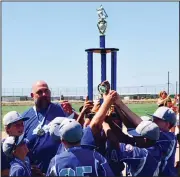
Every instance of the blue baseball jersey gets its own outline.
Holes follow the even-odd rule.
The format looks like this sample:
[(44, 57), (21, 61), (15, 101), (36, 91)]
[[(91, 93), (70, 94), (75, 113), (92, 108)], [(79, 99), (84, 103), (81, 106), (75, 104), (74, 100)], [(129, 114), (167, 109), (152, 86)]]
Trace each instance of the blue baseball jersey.
[(27, 158), (26, 156), (25, 161), (19, 160), (21, 159), (14, 158), (11, 163), (10, 165), (11, 165), (10, 169), (9, 176), (32, 176), (31, 172), (31, 168), (30, 161), (28, 157)]
[(117, 176), (122, 176), (122, 171), (123, 171), (125, 166), (124, 165), (120, 158), (119, 150), (119, 146), (115, 146), (113, 143), (108, 140), (107, 139), (106, 146), (106, 150), (105, 157), (107, 160), (112, 170), (116, 177)]
[(119, 159), (119, 149), (118, 147), (120, 146), (115, 147), (115, 145), (108, 140), (103, 130), (102, 130), (100, 134), (96, 135), (95, 140), (96, 138), (97, 151), (107, 159), (107, 161), (111, 168), (113, 172), (116, 176), (120, 176), (123, 174), (121, 173), (124, 168), (124, 166), (123, 162), (119, 161), (122, 159)]
[(65, 151), (65, 147), (64, 147), (63, 143), (60, 142), (58, 149), (56, 153), (56, 155), (57, 155)]
[(72, 147), (74, 148), (70, 148), (58, 155), (57, 155), (52, 159), (47, 172), (45, 176), (114, 176), (114, 175), (105, 158), (100, 154), (94, 150), (91, 150), (87, 148), (77, 147)]
[(158, 176), (159, 172), (159, 168), (161, 163), (161, 149), (158, 144), (156, 144), (153, 146), (149, 148), (141, 148), (135, 147), (129, 144), (120, 143), (120, 155), (121, 161), (126, 163), (128, 167), (128, 171), (130, 172), (131, 176)]
[(83, 136), (81, 140), (81, 145), (84, 146), (95, 148), (96, 146), (95, 140), (91, 129), (90, 126), (88, 126), (84, 128), (83, 131)]
[(160, 145), (162, 153), (162, 157), (160, 169), (160, 175), (165, 176), (177, 176), (177, 171), (175, 167), (174, 168), (175, 160), (176, 149), (177, 143), (177, 139), (175, 135), (173, 133), (169, 132), (162, 132), (161, 130), (160, 135), (160, 137), (158, 141), (156, 142)]
[[(60, 104), (51, 103), (47, 111), (45, 112), (37, 112), (32, 108), (31, 108), (22, 115), (30, 118), (25, 122), (25, 133), (24, 137), (28, 139), (29, 143), (27, 144), (29, 151), (30, 151), (28, 155), (30, 158), (32, 164), (37, 165), (40, 170), (44, 173), (46, 173), (49, 164), (51, 159), (54, 157), (57, 151), (59, 146), (59, 142), (53, 140), (48, 130), (48, 125), (50, 121), (57, 117), (65, 117), (64, 111), (62, 109), (60, 105)], [(43, 128), (44, 133), (42, 136), (38, 135), (39, 126), (42, 130)]]
[(5, 139), (4, 138), (1, 142), (1, 171), (5, 170), (6, 169), (10, 169), (10, 163), (11, 159), (6, 156), (3, 151), (2, 146), (3, 143)]

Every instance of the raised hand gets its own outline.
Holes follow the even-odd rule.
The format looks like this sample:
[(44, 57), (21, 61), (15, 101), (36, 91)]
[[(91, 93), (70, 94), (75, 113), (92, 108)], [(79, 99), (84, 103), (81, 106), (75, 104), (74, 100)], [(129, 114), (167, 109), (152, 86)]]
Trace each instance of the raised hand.
[(116, 91), (112, 90), (110, 91), (109, 92), (106, 96), (106, 94), (103, 95), (104, 102), (107, 104), (113, 104), (117, 98), (118, 95)]
[(62, 107), (65, 113), (69, 114), (69, 115), (73, 113), (73, 109), (71, 105), (68, 101), (63, 101), (61, 104)]
[(122, 100), (119, 94), (117, 93), (116, 99), (115, 99), (114, 103), (117, 104), (122, 102)]
[(91, 108), (92, 109), (94, 105), (93, 106), (93, 101), (90, 101), (89, 102), (88, 97), (86, 97), (83, 107), (82, 111), (81, 112), (87, 113), (91, 112)]
[(91, 111), (92, 112), (97, 112), (99, 110), (100, 106), (100, 100), (96, 100), (95, 102), (94, 100), (94, 105)]

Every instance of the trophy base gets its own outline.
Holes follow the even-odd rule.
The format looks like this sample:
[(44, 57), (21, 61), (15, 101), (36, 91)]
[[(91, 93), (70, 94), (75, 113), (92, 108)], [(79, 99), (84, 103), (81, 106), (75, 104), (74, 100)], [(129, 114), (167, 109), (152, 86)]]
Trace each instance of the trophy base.
[(84, 50), (87, 52), (98, 53), (110, 53), (115, 51), (119, 51), (119, 49), (117, 48), (92, 48)]

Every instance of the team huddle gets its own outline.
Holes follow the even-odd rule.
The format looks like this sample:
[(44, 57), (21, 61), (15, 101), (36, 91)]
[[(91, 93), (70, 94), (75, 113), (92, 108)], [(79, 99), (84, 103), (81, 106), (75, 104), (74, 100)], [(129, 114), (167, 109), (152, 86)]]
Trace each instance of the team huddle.
[[(1, 147), (1, 156), (2, 160), (1, 167), (1, 175), (4, 176), (123, 176), (122, 172), (126, 168), (126, 176), (178, 176), (178, 171), (179, 167), (175, 163), (176, 148), (178, 143), (177, 138), (174, 132), (169, 131), (177, 125), (177, 116), (174, 110), (164, 105), (159, 106), (155, 112), (151, 115), (139, 117), (128, 108), (123, 102), (120, 95), (115, 91), (110, 89), (110, 85), (107, 80), (98, 85), (98, 89), (102, 99), (94, 101), (86, 99), (83, 105), (79, 110), (80, 114), (74, 111), (69, 102), (65, 101), (61, 104), (51, 102), (51, 93), (47, 83), (43, 81), (37, 81), (32, 87), (31, 97), (32, 97), (35, 105), (21, 115), (15, 111), (8, 112), (3, 118), (3, 124), (8, 137), (2, 140)], [(176, 104), (179, 117), (179, 101)], [(127, 133), (124, 132), (123, 125), (127, 128)]]

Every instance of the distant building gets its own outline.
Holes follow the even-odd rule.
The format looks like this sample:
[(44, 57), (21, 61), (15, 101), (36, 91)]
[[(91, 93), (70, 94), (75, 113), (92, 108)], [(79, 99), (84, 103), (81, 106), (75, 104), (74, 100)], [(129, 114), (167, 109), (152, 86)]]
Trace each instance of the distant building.
[(28, 99), (28, 97), (26, 96), (2, 96), (1, 99), (2, 102), (9, 102), (22, 101), (27, 101)]

